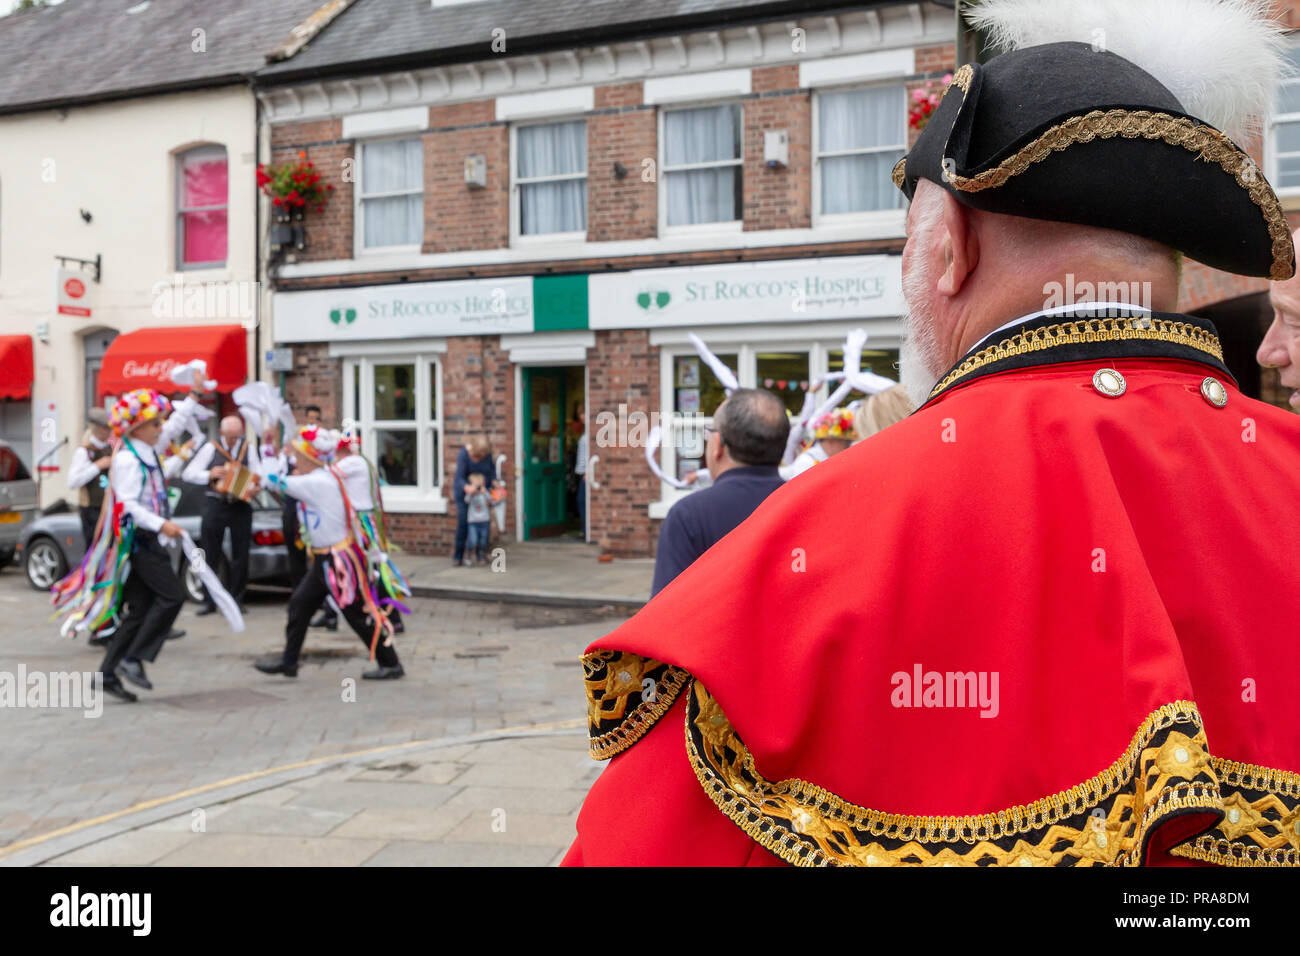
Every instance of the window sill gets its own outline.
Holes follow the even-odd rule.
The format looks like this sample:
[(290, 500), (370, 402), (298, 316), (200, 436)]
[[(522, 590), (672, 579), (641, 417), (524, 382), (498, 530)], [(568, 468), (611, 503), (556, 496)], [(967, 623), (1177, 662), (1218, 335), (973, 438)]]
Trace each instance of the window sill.
[(707, 223), (673, 226), (665, 226), (661, 229), (660, 237), (665, 239), (682, 238), (697, 238), (713, 236), (729, 236), (743, 233), (744, 224), (742, 219), (729, 222)]
[(511, 236), (511, 248), (526, 248), (580, 245), (587, 241), (587, 232), (585, 231), (573, 232), (526, 235), (520, 234)]
[(448, 500), (437, 492), (422, 492), (413, 488), (395, 488), (390, 486), (381, 489), (385, 513), (395, 514), (448, 514)]
[(391, 255), (400, 255), (419, 254), (422, 249), (422, 244), (409, 244), (407, 245), (399, 245), (379, 247), (369, 247), (361, 248), (356, 254), (356, 258), (379, 257)]

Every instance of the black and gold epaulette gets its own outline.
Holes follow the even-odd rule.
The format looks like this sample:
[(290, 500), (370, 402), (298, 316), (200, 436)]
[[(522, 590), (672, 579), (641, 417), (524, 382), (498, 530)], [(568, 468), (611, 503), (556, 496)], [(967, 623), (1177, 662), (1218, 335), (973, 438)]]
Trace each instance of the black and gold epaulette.
[(672, 665), (631, 653), (611, 650), (598, 650), (582, 656), (585, 679), (591, 755), (596, 760), (607, 759), (628, 748), (648, 732), (661, 715), (667, 712), (690, 677), (688, 672)]

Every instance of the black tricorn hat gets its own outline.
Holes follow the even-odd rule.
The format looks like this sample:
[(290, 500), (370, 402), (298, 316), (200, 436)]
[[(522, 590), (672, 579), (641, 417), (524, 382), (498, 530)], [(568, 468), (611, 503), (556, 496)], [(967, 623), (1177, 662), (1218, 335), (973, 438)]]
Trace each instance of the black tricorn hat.
[(1276, 194), (1252, 159), (1221, 131), (1185, 113), (1179, 100), (1153, 76), (1123, 57), (1074, 41), (1025, 47), (959, 69), (912, 150), (894, 167), (893, 181), (911, 199), (921, 177), (940, 185), (966, 206), (997, 213), (1103, 227), (1141, 236), (1167, 245), (1208, 266), (1237, 274), (1286, 279), (1295, 273), (1295, 257), (1291, 231)]

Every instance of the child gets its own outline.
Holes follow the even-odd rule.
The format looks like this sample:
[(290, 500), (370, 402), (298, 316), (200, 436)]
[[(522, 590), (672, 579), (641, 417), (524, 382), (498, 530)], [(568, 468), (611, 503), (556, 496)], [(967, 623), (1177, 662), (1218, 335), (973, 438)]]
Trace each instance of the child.
[(474, 473), (469, 476), (469, 482), (473, 487), (473, 492), (467, 495), (467, 519), (468, 527), (467, 550), (469, 561), (487, 565), (486, 554), (489, 541), (490, 524), (492, 500), (485, 486), (483, 474)]

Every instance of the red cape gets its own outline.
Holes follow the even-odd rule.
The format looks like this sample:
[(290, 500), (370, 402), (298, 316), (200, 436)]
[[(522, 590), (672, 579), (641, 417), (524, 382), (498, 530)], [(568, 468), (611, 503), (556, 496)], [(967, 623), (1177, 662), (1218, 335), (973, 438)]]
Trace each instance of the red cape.
[[(594, 753), (621, 752), (591, 788), (568, 863), (643, 865), (709, 863), (1044, 865), (1207, 862), (1300, 864), (1300, 570), (1293, 549), (1300, 532), (1300, 418), (1240, 395), (1220, 366), (1184, 349), (1165, 355), (1041, 364), (960, 378), (917, 413), (793, 480), (623, 626), (589, 648), (587, 670)], [(1128, 390), (1114, 399), (1094, 388), (1092, 375), (1104, 366), (1121, 371)], [(1224, 384), (1227, 404), (1216, 408), (1200, 390), (1207, 375)], [(972, 675), (934, 685), (927, 673)]]

